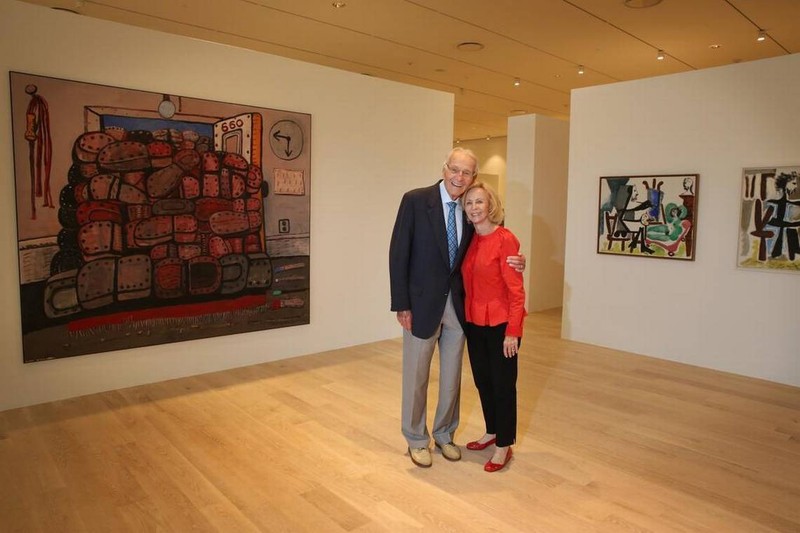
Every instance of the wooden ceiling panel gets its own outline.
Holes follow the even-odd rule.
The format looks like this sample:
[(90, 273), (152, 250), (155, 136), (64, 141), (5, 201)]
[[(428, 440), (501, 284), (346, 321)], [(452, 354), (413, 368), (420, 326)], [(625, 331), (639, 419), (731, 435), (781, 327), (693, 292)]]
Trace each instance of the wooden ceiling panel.
[[(570, 69), (575, 69), (580, 63), (596, 75), (596, 84), (677, 72), (689, 69), (681, 65), (660, 66), (653, 73), (655, 53), (657, 49), (580, 8), (571, 2), (553, 2), (549, 0), (536, 0), (524, 3), (506, 0), (490, 5), (474, 0), (466, 3), (468, 7), (464, 16), (492, 30), (507, 35), (509, 39), (521, 43), (528, 49), (557, 60)], [(543, 76), (548, 69), (539, 71)]]
[[(569, 94), (572, 89), (800, 52), (800, 34), (795, 27), (800, 17), (800, 0), (664, 0), (653, 8), (633, 9), (625, 7), (622, 0), (469, 0), (346, 0), (347, 6), (337, 10), (326, 0), (25, 0), (30, 3), (76, 10), (84, 15), (232, 45), (452, 93), (455, 97), (455, 135), (463, 139), (503, 135), (508, 117), (514, 109), (564, 118), (569, 112)], [(458, 50), (458, 43), (475, 40), (485, 46), (479, 53)], [(770, 37), (760, 44), (754, 40), (759, 27), (768, 31)], [(668, 55), (664, 61), (655, 60), (659, 48)], [(512, 86), (515, 76), (521, 79), (519, 87)], [(585, 74), (578, 75), (578, 65), (584, 65)]]
[(486, 136), (497, 137), (506, 135), (507, 126), (507, 116), (500, 116), (477, 109), (456, 106), (458, 118), (454, 123), (454, 139), (458, 139), (463, 140), (485, 138)]
[(537, 103), (528, 102), (521, 99), (509, 99), (496, 96), (487, 92), (481, 93), (466, 90), (455, 94), (455, 105), (458, 107), (465, 107), (484, 110), (498, 115), (507, 116), (513, 111), (522, 109), (527, 113), (535, 113), (555, 116), (564, 113), (569, 103), (568, 97), (552, 103), (545, 108)]
[[(539, 70), (539, 79), (547, 80), (546, 71), (555, 67), (551, 63), (571, 69), (583, 64), (608, 82), (621, 80), (633, 75), (626, 73), (643, 53), (635, 51), (637, 47), (644, 47), (641, 43), (570, 4), (566, 2), (555, 2), (551, 0), (531, 0), (524, 2), (513, 0), (498, 0), (490, 4), (481, 0), (468, 0), (457, 4), (450, 4), (450, 16), (468, 22), (493, 34), (502, 35), (507, 47), (515, 43), (525, 49), (526, 54), (549, 58), (540, 62), (549, 68)], [(617, 65), (607, 59), (610, 54), (616, 56), (613, 50), (628, 50), (628, 62)], [(431, 7), (441, 3), (432, 0), (419, 0)]]
[(767, 41), (772, 41), (789, 53), (800, 53), (800, 32), (797, 27), (800, 22), (800, 0), (730, 0), (735, 7), (744, 13), (759, 27), (767, 32), (770, 37)]
[[(667, 53), (670, 62), (680, 62), (690, 68), (703, 68), (736, 62), (759, 59), (780, 54), (782, 50), (769, 43), (758, 43), (755, 39), (758, 28), (730, 3), (718, 0), (694, 0), (690, 2), (665, 1), (651, 8), (635, 9), (625, 7), (622, 2), (600, 2), (596, 0), (571, 0), (577, 5), (592, 12), (614, 26), (619, 27), (653, 46), (648, 52), (651, 64), (659, 48)], [(719, 44), (720, 48), (710, 49), (711, 44)]]

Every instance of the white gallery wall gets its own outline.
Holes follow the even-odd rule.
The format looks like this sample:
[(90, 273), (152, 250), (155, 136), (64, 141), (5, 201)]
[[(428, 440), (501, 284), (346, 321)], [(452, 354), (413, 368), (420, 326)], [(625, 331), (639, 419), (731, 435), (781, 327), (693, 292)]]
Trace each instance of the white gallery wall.
[[(0, 333), (4, 346), (0, 353), (0, 410), (73, 396), (329, 350), (398, 336), (401, 331), (389, 309), (388, 246), (397, 206), (405, 190), (434, 183), (452, 142), (453, 95), (447, 94), (227, 46), (111, 23), (8, 0), (0, 3), (0, 158), (1, 192), (0, 264), (4, 275), (0, 281), (4, 301), (0, 315)], [(26, 364), (22, 364), (16, 229), (8, 70), (312, 114), (311, 159), (311, 325), (302, 326)]]
[(562, 306), (565, 249), (564, 244), (567, 201), (567, 187), (569, 140), (569, 122), (536, 114), (510, 117), (508, 121), (508, 163), (506, 224), (518, 236), (523, 251), (528, 258), (528, 267), (525, 271), (527, 308), (530, 313)]
[[(562, 334), (565, 338), (788, 384), (800, 386), (800, 274), (739, 270), (736, 265), (742, 167), (800, 165), (800, 54), (776, 58), (573, 91), (571, 105), (566, 264)], [(597, 255), (598, 181), (600, 176), (698, 173), (696, 260), (690, 261)]]

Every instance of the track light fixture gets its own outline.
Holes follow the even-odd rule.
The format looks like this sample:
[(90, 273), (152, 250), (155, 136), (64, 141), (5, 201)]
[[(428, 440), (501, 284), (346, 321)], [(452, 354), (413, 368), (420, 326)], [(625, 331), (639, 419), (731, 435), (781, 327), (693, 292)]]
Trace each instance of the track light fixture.
[(519, 87), (521, 83), (521, 82), (520, 78), (516, 77), (513, 81), (513, 85), (516, 87)]
[(656, 55), (657, 60), (661, 61), (665, 59), (665, 54), (663, 50), (658, 50), (657, 57)]
[(577, 72), (579, 75), (583, 75), (585, 72), (584, 66), (579, 64)]
[(759, 42), (762, 42), (766, 40), (767, 35), (765, 30), (759, 29), (756, 40)]

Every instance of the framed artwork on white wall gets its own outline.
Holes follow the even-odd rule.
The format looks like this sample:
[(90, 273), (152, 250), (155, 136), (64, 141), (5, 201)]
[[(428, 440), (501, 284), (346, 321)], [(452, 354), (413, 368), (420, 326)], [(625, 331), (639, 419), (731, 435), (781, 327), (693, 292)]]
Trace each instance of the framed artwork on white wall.
[(754, 269), (800, 273), (800, 191), (797, 186), (800, 179), (800, 164), (799, 166), (748, 168), (743, 169), (742, 180), (738, 254), (737, 263), (739, 267)]
[(695, 252), (699, 174), (681, 174), (677, 175), (649, 175), (601, 177), (599, 185), (598, 217), (597, 222), (597, 253), (605, 254), (685, 260), (694, 260)]
[(310, 323), (310, 163), (311, 115), (302, 113), (10, 72), (22, 326), (23, 362), (28, 362), (306, 324)]

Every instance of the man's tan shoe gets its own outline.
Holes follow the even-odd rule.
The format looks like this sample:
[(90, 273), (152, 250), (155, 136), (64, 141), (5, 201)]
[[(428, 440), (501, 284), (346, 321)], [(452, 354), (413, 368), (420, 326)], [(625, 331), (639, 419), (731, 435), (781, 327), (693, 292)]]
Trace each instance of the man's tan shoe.
[(429, 468), (432, 464), (432, 459), (430, 451), (427, 447), (415, 448), (409, 447), (408, 451), (410, 456), (413, 463), (418, 466), (424, 468)]
[(451, 442), (443, 444), (436, 443), (436, 447), (440, 449), (442, 454), (445, 459), (452, 461), (457, 461), (461, 459), (461, 453), (460, 448), (451, 441)]

